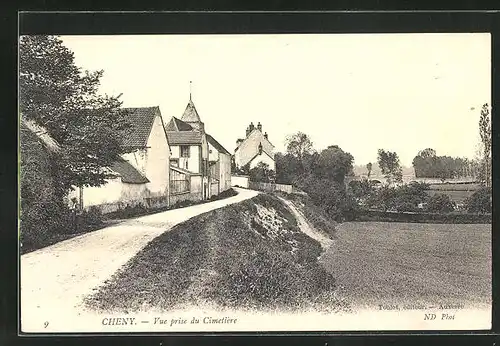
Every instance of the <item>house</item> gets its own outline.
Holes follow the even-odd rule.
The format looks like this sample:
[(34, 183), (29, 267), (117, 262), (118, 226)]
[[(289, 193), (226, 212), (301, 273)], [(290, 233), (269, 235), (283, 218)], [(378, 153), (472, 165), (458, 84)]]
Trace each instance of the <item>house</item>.
[(140, 203), (147, 207), (161, 207), (169, 205), (170, 172), (169, 163), (170, 152), (168, 140), (159, 107), (126, 108), (128, 119), (132, 126), (121, 134), (121, 145), (125, 153), (106, 169), (115, 176), (106, 180), (106, 184), (96, 187), (83, 187), (71, 192), (69, 198), (78, 198), (81, 208), (87, 208), (91, 206), (98, 206), (103, 213), (115, 211), (127, 205), (132, 206)]
[(177, 199), (204, 200), (209, 198), (208, 145), (205, 132), (204, 125), (199, 116), (191, 97), (181, 118), (172, 117), (165, 127), (171, 149), (170, 166), (180, 168), (175, 171), (190, 176), (190, 187), (189, 191), (183, 191), (184, 197), (177, 197)]
[[(210, 174), (212, 181), (216, 181), (216, 185), (219, 193), (228, 190), (231, 186), (231, 156), (230, 152), (225, 149), (213, 136), (208, 134), (206, 135), (209, 148), (209, 158)], [(212, 194), (215, 190), (214, 183), (212, 183)]]
[[(230, 154), (211, 136), (206, 133), (204, 123), (202, 122), (190, 95), (189, 101), (181, 118), (172, 117), (165, 127), (171, 150), (170, 165), (178, 174), (180, 180), (184, 179), (180, 176), (181, 174), (188, 175), (185, 179), (190, 181), (190, 190), (181, 192), (173, 197), (177, 200), (183, 199), (198, 200), (204, 200), (216, 195), (230, 187)], [(177, 195), (183, 193), (182, 197)]]
[(236, 143), (236, 148), (234, 154), (234, 162), (237, 168), (242, 168), (248, 165), (250, 169), (256, 167), (259, 162), (263, 162), (267, 164), (271, 170), (275, 171), (276, 167), (275, 163), (274, 146), (269, 140), (267, 132), (263, 133), (261, 122), (255, 127), (252, 121), (246, 130), (246, 137), (243, 139), (238, 139)]

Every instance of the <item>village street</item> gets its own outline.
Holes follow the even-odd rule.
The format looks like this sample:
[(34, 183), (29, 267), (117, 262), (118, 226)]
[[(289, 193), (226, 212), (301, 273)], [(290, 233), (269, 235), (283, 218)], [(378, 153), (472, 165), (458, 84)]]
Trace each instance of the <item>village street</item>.
[(171, 210), (128, 220), (116, 225), (85, 234), (21, 256), (21, 298), (22, 304), (21, 319), (23, 326), (30, 328), (39, 328), (51, 320), (51, 316), (62, 314), (67, 316), (68, 310), (82, 312), (82, 299), (107, 280), (122, 266), (149, 242), (156, 237), (169, 230), (175, 225), (197, 215), (254, 197), (259, 193), (255, 191), (235, 188), (239, 195), (224, 199), (179, 209)]

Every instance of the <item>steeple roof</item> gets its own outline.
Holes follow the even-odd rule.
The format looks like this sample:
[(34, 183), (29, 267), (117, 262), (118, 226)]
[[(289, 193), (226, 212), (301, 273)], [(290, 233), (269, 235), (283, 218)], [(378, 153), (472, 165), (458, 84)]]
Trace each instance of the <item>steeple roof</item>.
[(183, 114), (181, 118), (182, 121), (187, 122), (201, 122), (201, 120), (196, 109), (194, 104), (192, 100), (190, 99)]
[(165, 127), (166, 132), (167, 131), (192, 131), (193, 127), (187, 123), (175, 117), (172, 117), (172, 118), (169, 122)]

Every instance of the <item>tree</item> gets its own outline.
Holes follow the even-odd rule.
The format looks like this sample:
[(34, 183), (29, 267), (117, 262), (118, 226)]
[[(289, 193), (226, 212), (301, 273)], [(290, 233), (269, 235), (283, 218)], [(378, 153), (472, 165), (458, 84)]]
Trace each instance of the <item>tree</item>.
[(336, 145), (329, 146), (320, 153), (317, 160), (317, 167), (313, 173), (321, 179), (328, 179), (339, 184), (344, 184), (344, 181), (347, 174), (352, 171), (354, 158), (350, 153), (344, 151)]
[(120, 145), (120, 137), (131, 127), (126, 118), (126, 112), (120, 108), (121, 104), (119, 97), (101, 96), (98, 91), (103, 71), (83, 72), (75, 65), (73, 53), (65, 47), (59, 37), (46, 35), (21, 36), (19, 43), (19, 71), (20, 109), (22, 116), (35, 121), (46, 129), (49, 134), (60, 144), (62, 155), (55, 163), (61, 172), (58, 187), (66, 192), (73, 186), (98, 186), (105, 183), (105, 179), (112, 176), (106, 168), (125, 150)]
[(426, 149), (419, 151), (415, 157), (412, 162), (415, 172), (415, 177), (434, 177), (433, 166), (436, 160), (436, 151), (431, 148), (426, 148)]
[(449, 196), (445, 194), (436, 194), (432, 196), (428, 199), (427, 206), (427, 210), (430, 212), (434, 212), (439, 213), (441, 212), (446, 213), (451, 212), (455, 210), (455, 203), (451, 200)]
[(311, 198), (316, 205), (319, 206), (328, 213), (328, 215), (337, 221), (350, 220), (354, 220), (358, 207), (354, 197), (350, 192), (345, 190), (345, 185), (333, 182), (329, 179), (313, 177), (308, 177), (304, 182), (302, 188)]
[(383, 174), (387, 179), (389, 184), (396, 182), (402, 182), (402, 169), (400, 163), (399, 158), (396, 152), (392, 152), (383, 150), (384, 149), (378, 149), (378, 164)]
[(490, 111), (487, 103), (482, 106), (481, 113), (479, 121), (479, 129), (483, 150), (483, 156), (484, 174), (484, 178), (486, 186), (490, 186), (491, 173), (491, 128)]
[(418, 204), (427, 202), (429, 198), (427, 191), (429, 190), (429, 185), (425, 183), (412, 182), (412, 183), (400, 186), (396, 189), (394, 205), (396, 210), (404, 212), (414, 211), (418, 210)]
[(367, 204), (370, 208), (380, 209), (379, 210), (387, 211), (395, 208), (396, 203), (397, 192), (395, 188), (386, 185), (379, 188), (372, 194), (368, 197)]
[(417, 156), (414, 158), (412, 163), (414, 168), (416, 177), (437, 178), (444, 180), (452, 178), (470, 176), (473, 174), (469, 168), (470, 162), (465, 158), (453, 158), (449, 156), (437, 156), (434, 149), (427, 148), (419, 152)]
[(470, 197), (465, 200), (465, 206), (466, 210), (470, 213), (492, 213), (492, 193), (491, 188), (487, 187), (483, 187), (473, 193)]
[(370, 162), (366, 165), (367, 171), (367, 177), (370, 178), (372, 169), (373, 167), (372, 168), (372, 163)]
[(436, 156), (436, 151), (434, 149), (430, 148), (426, 148), (418, 153), (418, 155), (425, 159), (425, 158), (434, 157)]
[(369, 198), (372, 193), (374, 193), (374, 186), (373, 182), (366, 179), (362, 179), (364, 180), (352, 180), (348, 185), (351, 192), (354, 197), (360, 200), (365, 200)]
[(275, 173), (273, 170), (269, 169), (269, 165), (268, 164), (263, 162), (259, 162), (255, 167), (249, 170), (250, 180), (256, 182), (268, 182), (266, 183), (274, 182), (276, 177), (275, 178)]
[(304, 160), (306, 156), (311, 154), (314, 152), (313, 145), (312, 141), (310, 140), (309, 136), (304, 133), (299, 131), (295, 134), (287, 136), (285, 140), (287, 153), (297, 158), (300, 164), (301, 171), (304, 171), (305, 167)]
[(296, 184), (298, 179), (298, 175), (300, 164), (297, 158), (289, 154), (276, 153), (275, 157), (276, 173), (276, 180), (278, 183), (291, 184)]
[(231, 159), (231, 173), (235, 174), (236, 172), (237, 174), (237, 169), (238, 171), (236, 164), (234, 156), (232, 156)]

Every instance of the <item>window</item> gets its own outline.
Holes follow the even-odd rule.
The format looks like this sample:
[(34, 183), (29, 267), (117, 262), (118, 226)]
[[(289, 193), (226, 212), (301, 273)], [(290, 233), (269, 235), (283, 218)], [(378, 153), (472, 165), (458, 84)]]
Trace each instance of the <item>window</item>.
[(180, 146), (181, 156), (181, 157), (185, 157), (189, 158), (190, 156), (190, 147), (188, 146)]
[(172, 165), (178, 167), (179, 167), (179, 160), (177, 159), (172, 159), (170, 160), (171, 164)]

